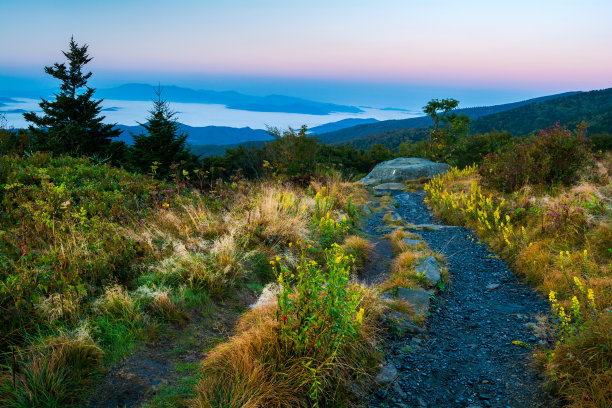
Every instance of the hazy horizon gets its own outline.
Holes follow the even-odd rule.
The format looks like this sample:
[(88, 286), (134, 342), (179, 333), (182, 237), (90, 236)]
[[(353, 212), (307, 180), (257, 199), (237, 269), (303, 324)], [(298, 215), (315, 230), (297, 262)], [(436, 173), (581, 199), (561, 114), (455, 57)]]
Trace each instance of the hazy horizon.
[(3, 20), (0, 35), (11, 40), (0, 43), (0, 55), (5, 56), (0, 63), (0, 92), (20, 90), (24, 92), (58, 88), (58, 83), (43, 72), (44, 67), (64, 60), (61, 51), (66, 50), (71, 34), (79, 44), (87, 43), (93, 60), (86, 67), (94, 73), (90, 83), (94, 88), (108, 88), (132, 82), (172, 85), (219, 91), (231, 90), (254, 95), (281, 94), (332, 103), (417, 109), (433, 98), (453, 97), (461, 101), (461, 107), (489, 105), (511, 102), (557, 93), (607, 88), (612, 86), (612, 54), (610, 50), (612, 3), (603, 0), (531, 2), (520, 0), (510, 4), (472, 0), (461, 3), (445, 0), (436, 3), (393, 0), (377, 2), (339, 0), (332, 3), (320, 0), (304, 3), (264, 0), (256, 4), (242, 0), (222, 2), (187, 0), (169, 4), (158, 0), (121, 2), (117, 0), (80, 2), (75, 0), (26, 0), (2, 3)]

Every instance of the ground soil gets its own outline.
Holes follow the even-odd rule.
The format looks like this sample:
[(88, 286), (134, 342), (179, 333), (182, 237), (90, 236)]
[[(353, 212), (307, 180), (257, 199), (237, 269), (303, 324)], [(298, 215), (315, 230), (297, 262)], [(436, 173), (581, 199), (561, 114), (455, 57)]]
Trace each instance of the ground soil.
[(239, 300), (213, 305), (211, 310), (205, 312), (197, 309), (191, 310), (189, 314), (189, 321), (183, 325), (171, 324), (164, 327), (160, 337), (144, 345), (140, 350), (110, 367), (83, 406), (87, 408), (95, 408), (140, 407), (150, 402), (161, 389), (176, 386), (185, 374), (177, 371), (177, 367), (185, 363), (197, 363), (205, 357), (207, 351), (230, 336), (239, 316), (256, 298), (253, 293), (242, 293)]

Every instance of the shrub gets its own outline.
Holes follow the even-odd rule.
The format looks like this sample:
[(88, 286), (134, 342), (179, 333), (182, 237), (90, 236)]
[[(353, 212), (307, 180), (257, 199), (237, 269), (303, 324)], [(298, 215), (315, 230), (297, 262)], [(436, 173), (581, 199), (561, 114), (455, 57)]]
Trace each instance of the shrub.
[(560, 183), (567, 184), (575, 180), (579, 172), (593, 161), (584, 134), (586, 126), (584, 123), (578, 126), (574, 132), (562, 127), (557, 123), (554, 127), (545, 129), (524, 142), (519, 144), (512, 151), (494, 153), (486, 157), (479, 171), (485, 184), (502, 191), (516, 191), (528, 183), (545, 185), (549, 186)]
[(317, 407), (326, 402), (342, 403), (348, 393), (348, 388), (356, 381), (365, 380), (377, 361), (374, 324), (377, 311), (373, 296), (363, 288), (349, 283), (350, 257), (344, 254), (339, 246), (335, 245), (325, 252), (325, 263), (320, 265), (306, 257), (309, 251), (303, 247), (301, 261), (295, 271), (271, 261), (278, 271), (279, 291), (276, 302), (266, 302), (245, 314), (237, 325), (237, 334), (228, 343), (217, 346), (203, 362), (203, 376), (197, 390), (198, 395), (191, 405), (195, 407)]

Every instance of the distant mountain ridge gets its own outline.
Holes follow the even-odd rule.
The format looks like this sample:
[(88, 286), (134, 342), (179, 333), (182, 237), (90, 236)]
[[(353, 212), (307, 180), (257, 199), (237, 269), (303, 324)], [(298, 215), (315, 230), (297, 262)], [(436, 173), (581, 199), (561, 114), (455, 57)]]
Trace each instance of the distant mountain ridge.
[[(364, 111), (354, 106), (325, 103), (281, 95), (255, 96), (247, 95), (232, 91), (225, 91), (221, 92), (208, 90), (197, 90), (175, 86), (161, 86), (163, 98), (171, 102), (188, 103), (217, 104), (226, 105), (228, 109), (233, 109), (262, 112), (279, 112), (324, 115), (334, 112), (349, 113), (360, 113)], [(96, 90), (96, 97), (121, 100), (142, 101), (148, 101), (155, 97), (155, 86), (147, 84), (131, 83), (112, 88)]]
[[(266, 130), (260, 129), (253, 129), (249, 127), (237, 128), (222, 126), (216, 126), (194, 127), (179, 123), (180, 131), (184, 132), (188, 134), (187, 142), (192, 145), (203, 146), (229, 146), (234, 147), (240, 144), (255, 141), (267, 141), (273, 139)], [(352, 118), (329, 123), (308, 129), (310, 134), (316, 134), (321, 129), (340, 129), (362, 123), (372, 123), (378, 120), (370, 118), (368, 119)], [(117, 139), (131, 145), (133, 141), (130, 133), (137, 134), (145, 132), (145, 128), (141, 126), (116, 125), (116, 128), (121, 129), (122, 135)]]
[(516, 135), (529, 134), (537, 130), (552, 126), (557, 122), (571, 128), (583, 121), (587, 122), (589, 134), (605, 132), (612, 132), (612, 88), (576, 93), (558, 99), (542, 101), (532, 104), (519, 107), (512, 110), (497, 113), (477, 118), (472, 123), (470, 128), (472, 133), (482, 133), (489, 132), (495, 129), (500, 130), (506, 130)]
[[(191, 145), (219, 145), (234, 144), (252, 141), (264, 141), (271, 140), (272, 136), (266, 131), (261, 129), (253, 129), (249, 127), (239, 128), (220, 126), (193, 127), (179, 123), (179, 131), (186, 133), (188, 134), (187, 143)], [(146, 131), (144, 127), (138, 125), (136, 126), (118, 125), (115, 127), (123, 132), (117, 140), (123, 141), (130, 146), (133, 142), (132, 134), (140, 134)]]
[(321, 134), (339, 130), (346, 128), (364, 124), (380, 122), (376, 119), (372, 118), (349, 118), (342, 120), (321, 125), (309, 128), (307, 133), (314, 134)]
[[(349, 140), (358, 139), (376, 133), (402, 129), (409, 129), (433, 125), (430, 117), (426, 116), (397, 120), (388, 120), (370, 124), (365, 124), (319, 135), (320, 139), (326, 143), (338, 143)], [(489, 106), (457, 109), (455, 112), (468, 115), (473, 119), (483, 116), (506, 111), (514, 109), (522, 106), (568, 96), (580, 93), (581, 92), (567, 92), (564, 93), (540, 97), (512, 103)]]

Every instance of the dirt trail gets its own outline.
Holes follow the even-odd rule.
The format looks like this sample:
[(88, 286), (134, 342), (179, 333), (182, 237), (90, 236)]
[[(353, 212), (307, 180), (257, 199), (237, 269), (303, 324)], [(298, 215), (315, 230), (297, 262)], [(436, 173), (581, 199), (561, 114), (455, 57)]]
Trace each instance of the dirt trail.
[[(544, 388), (544, 382), (532, 362), (533, 346), (545, 344), (549, 339), (534, 329), (539, 317), (548, 314), (547, 302), (536, 294), (533, 289), (518, 280), (504, 262), (493, 254), (465, 228), (447, 226), (436, 230), (418, 232), (433, 250), (446, 255), (451, 279), (446, 289), (433, 301), (431, 313), (426, 323), (427, 331), (425, 335), (391, 339), (387, 360), (397, 368), (399, 377), (392, 386), (375, 390), (368, 403), (367, 407), (507, 407), (518, 408), (553, 407), (557, 404)], [(419, 224), (440, 224), (430, 214), (423, 202), (424, 193), (402, 193), (395, 196), (399, 206), (397, 212), (408, 222)], [(370, 229), (377, 229), (378, 218), (373, 217)]]
[(176, 388), (187, 373), (177, 371), (177, 366), (200, 362), (205, 357), (205, 351), (230, 335), (240, 311), (233, 304), (226, 308), (218, 307), (206, 313), (196, 310), (191, 310), (189, 322), (182, 326), (169, 324), (159, 340), (149, 342), (143, 348), (127, 358), (113, 365), (103, 377), (99, 385), (95, 388), (87, 402), (82, 405), (87, 408), (96, 408), (139, 407), (149, 402), (163, 389)]

